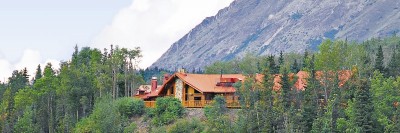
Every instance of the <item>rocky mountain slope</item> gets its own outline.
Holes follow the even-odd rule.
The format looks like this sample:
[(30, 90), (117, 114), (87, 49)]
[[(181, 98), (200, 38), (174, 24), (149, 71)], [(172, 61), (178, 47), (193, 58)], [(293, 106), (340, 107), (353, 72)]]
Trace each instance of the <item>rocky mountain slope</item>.
[(212, 17), (207, 18), (169, 48), (152, 66), (172, 70), (180, 67), (184, 67), (188, 69), (201, 68), (218, 60), (229, 60), (241, 57), (247, 53), (252, 53), (256, 55), (276, 54), (280, 51), (289, 52), (302, 52), (307, 49), (316, 49), (319, 44), (325, 39), (346, 39), (350, 40), (361, 41), (374, 37), (388, 36), (400, 30), (400, 0), (235, 0), (230, 6), (220, 10), (218, 14)]

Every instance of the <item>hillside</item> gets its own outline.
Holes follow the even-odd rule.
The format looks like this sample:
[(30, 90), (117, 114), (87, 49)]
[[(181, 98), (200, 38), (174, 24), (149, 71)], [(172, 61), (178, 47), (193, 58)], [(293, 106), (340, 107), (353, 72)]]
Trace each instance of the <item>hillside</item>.
[(258, 55), (276, 54), (280, 51), (289, 52), (302, 52), (307, 49), (311, 49), (315, 50), (320, 43), (326, 39), (343, 39), (354, 40), (359, 42), (374, 37), (380, 37), (387, 36), (399, 31), (400, 27), (400, 1), (394, 0), (365, 0), (361, 1), (353, 0), (349, 1), (339, 0), (326, 0), (322, 1), (300, 0), (284, 0), (280, 1), (266, 0), (236, 0), (229, 6), (219, 11), (217, 15), (207, 18), (169, 48), (151, 67), (163, 68), (172, 70), (180, 67), (184, 67), (188, 69), (201, 68), (214, 62), (220, 60), (230, 60), (251, 53)]

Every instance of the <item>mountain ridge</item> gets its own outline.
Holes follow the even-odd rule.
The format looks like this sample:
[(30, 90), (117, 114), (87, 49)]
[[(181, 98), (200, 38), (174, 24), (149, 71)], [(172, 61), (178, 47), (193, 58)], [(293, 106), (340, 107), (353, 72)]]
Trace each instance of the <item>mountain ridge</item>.
[(266, 0), (235, 0), (227, 7), (222, 9), (214, 16), (205, 19), (188, 33), (172, 45), (151, 67), (155, 67), (173, 70), (182, 67), (189, 69), (196, 69), (201, 68), (219, 60), (229, 60), (242, 57), (247, 53), (251, 53), (258, 55), (277, 54), (279, 51), (300, 53), (307, 49), (316, 49), (321, 42), (326, 39), (345, 39), (357, 41), (362, 41), (374, 37), (378, 37), (387, 36), (400, 30), (400, 13), (399, 9), (400, 1), (392, 0), (379, 1), (375, 0), (358, 1), (354, 0), (348, 1), (341, 0), (337, 1), (333, 0), (318, 1), (306, 0), (284, 0), (280, 1)]

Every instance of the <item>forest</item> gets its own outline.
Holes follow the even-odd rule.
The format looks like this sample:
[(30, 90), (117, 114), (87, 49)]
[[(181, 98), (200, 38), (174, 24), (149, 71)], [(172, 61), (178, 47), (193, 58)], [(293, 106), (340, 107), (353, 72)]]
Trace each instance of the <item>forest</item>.
[[(247, 132), (310, 132), (314, 133), (327, 132), (353, 133), (362, 132), (400, 132), (400, 67), (400, 37), (394, 36), (384, 38), (375, 38), (360, 43), (344, 40), (327, 40), (321, 43), (317, 50), (308, 50), (301, 54), (282, 52), (278, 55), (257, 56), (250, 54), (231, 61), (219, 61), (200, 70), (193, 69), (193, 72), (214, 74), (225, 73), (239, 73), (244, 74), (249, 78), (234, 85), (240, 98), (241, 109), (229, 109), (225, 105), (225, 99), (220, 96), (215, 97), (213, 103), (203, 109), (205, 118), (186, 118), (187, 109), (183, 108), (179, 100), (171, 97), (157, 98), (156, 108), (145, 108), (142, 100), (131, 97), (138, 85), (145, 84), (149, 77), (172, 72), (156, 68), (152, 69), (140, 70), (137, 66), (141, 57), (141, 48), (130, 49), (110, 46), (110, 49), (101, 50), (87, 47), (80, 48), (76, 47), (69, 62), (61, 62), (61, 68), (57, 70), (53, 69), (51, 63), (44, 66), (43, 73), (40, 64), (35, 74), (31, 80), (26, 69), (14, 71), (8, 82), (0, 83), (0, 128), (2, 132), (111, 132), (188, 132), (225, 132), (229, 133), (234, 132), (242, 133)], [(296, 78), (288, 75), (306, 70), (309, 74), (305, 91), (294, 89), (293, 85)], [(344, 84), (340, 83), (340, 72), (344, 70), (351, 71), (351, 76)], [(273, 76), (277, 74), (281, 75), (280, 90), (273, 90)], [(255, 74), (264, 74), (262, 81), (257, 81)], [(234, 117), (228, 112), (232, 110), (237, 112)], [(318, 78), (317, 72), (322, 73), (323, 78)], [(147, 130), (141, 130), (144, 122)]]

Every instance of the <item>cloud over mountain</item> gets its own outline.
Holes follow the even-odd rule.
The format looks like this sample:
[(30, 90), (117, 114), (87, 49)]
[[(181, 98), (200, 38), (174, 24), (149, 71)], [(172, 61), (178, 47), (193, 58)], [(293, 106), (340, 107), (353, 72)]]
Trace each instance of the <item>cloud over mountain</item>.
[(133, 48), (137, 46), (141, 47), (143, 51), (143, 58), (140, 66), (143, 68), (149, 66), (167, 50), (170, 45), (181, 37), (206, 17), (216, 14), (218, 10), (228, 6), (233, 0), (134, 0), (131, 6), (123, 9), (116, 15), (112, 23), (103, 29), (101, 33), (95, 38), (92, 46), (99, 48), (109, 48), (110, 44), (117, 45), (124, 47)]

